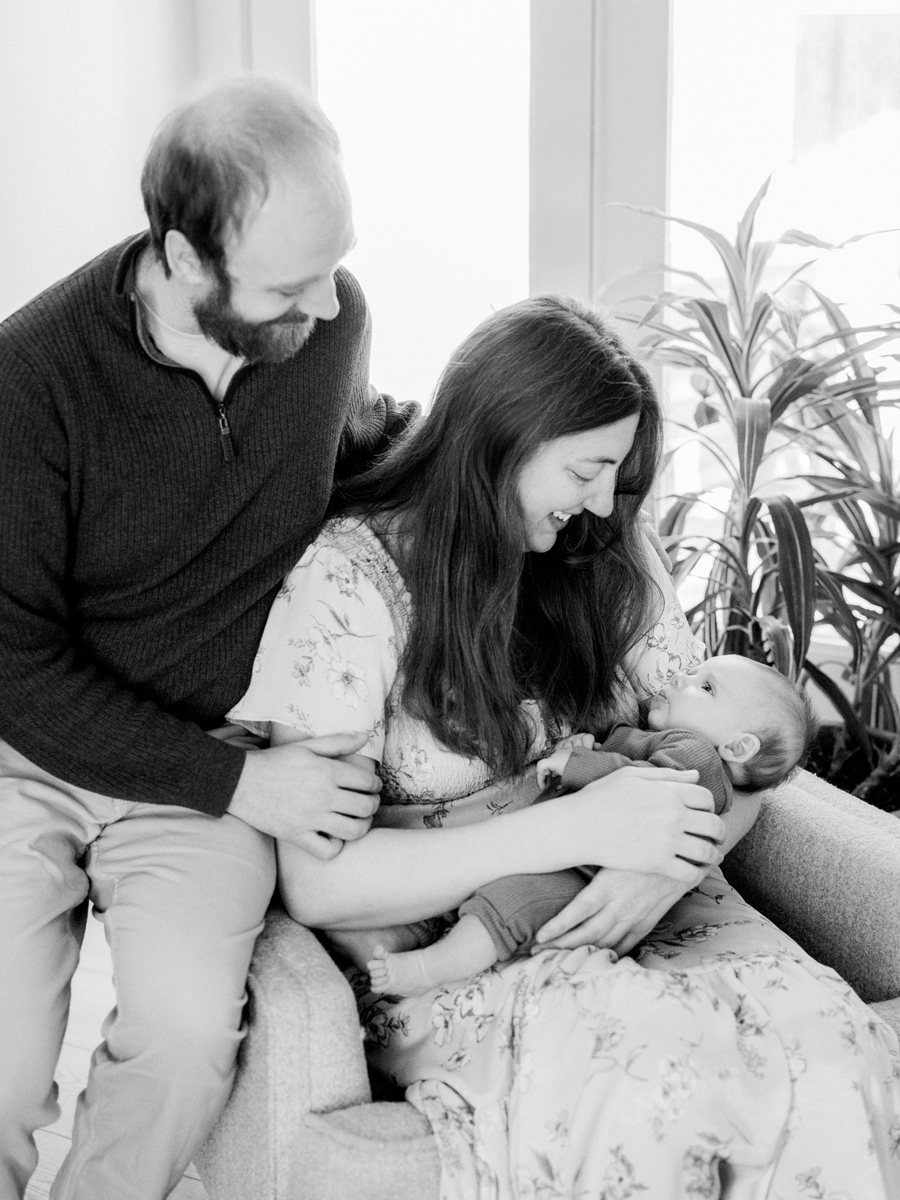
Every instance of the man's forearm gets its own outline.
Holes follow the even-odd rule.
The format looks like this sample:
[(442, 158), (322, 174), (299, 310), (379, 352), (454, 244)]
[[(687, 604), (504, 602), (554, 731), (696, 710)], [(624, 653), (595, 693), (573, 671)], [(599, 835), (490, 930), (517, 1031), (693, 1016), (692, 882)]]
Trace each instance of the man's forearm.
[(88, 666), (67, 670), (65, 651), (54, 657), (44, 655), (31, 672), (22, 667), (17, 678), (3, 678), (0, 736), (29, 760), (67, 782), (98, 793), (126, 800), (184, 806), (215, 816), (225, 813), (241, 774), (245, 751), (209, 737), (195, 724), (169, 714)]

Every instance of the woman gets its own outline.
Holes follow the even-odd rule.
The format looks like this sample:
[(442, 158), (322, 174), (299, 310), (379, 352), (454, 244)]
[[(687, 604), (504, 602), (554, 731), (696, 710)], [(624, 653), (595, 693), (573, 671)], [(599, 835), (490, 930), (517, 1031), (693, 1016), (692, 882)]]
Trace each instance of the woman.
[[(286, 845), (279, 848), (281, 893), (295, 918), (333, 933), (420, 921), (456, 908), (475, 887), (499, 877), (590, 862), (607, 868), (544, 931), (544, 949), (462, 982), (403, 1002), (362, 998), (372, 1064), (402, 1084), (438, 1134), (445, 1200), (512, 1196), (669, 1197), (845, 1194), (867, 1200), (899, 1194), (900, 1117), (895, 1037), (839, 980), (741, 902), (713, 867), (756, 814), (747, 797), (725, 827), (690, 774), (628, 767), (574, 794), (523, 810), (517, 780), (560, 737), (576, 729), (599, 733), (698, 654), (665, 574), (642, 533), (640, 507), (652, 483), (660, 451), (660, 414), (649, 378), (592, 309), (546, 296), (497, 312), (465, 341), (442, 376), (431, 412), (382, 465), (344, 491), (340, 511), (289, 576), (267, 624), (253, 684), (231, 716), (279, 742), (365, 729), (361, 760), (377, 767), (384, 784), (376, 829), (327, 860)], [(615, 957), (636, 945), (671, 908), (668, 918), (633, 959)]]

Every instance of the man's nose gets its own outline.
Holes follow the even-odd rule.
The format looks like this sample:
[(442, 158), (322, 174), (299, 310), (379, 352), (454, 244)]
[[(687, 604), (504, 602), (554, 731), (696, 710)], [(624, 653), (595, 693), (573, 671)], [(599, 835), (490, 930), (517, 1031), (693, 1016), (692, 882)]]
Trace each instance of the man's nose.
[(301, 303), (304, 312), (317, 319), (326, 320), (334, 319), (340, 311), (340, 306), (337, 296), (334, 276), (330, 275), (317, 282), (307, 289)]

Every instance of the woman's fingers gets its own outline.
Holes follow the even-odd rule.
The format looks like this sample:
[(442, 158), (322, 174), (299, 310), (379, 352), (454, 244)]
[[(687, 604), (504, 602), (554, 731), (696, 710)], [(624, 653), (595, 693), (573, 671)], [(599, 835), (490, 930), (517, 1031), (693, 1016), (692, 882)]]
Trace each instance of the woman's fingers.
[(689, 888), (697, 887), (707, 873), (708, 865), (699, 866), (690, 860), (676, 855), (668, 869), (663, 873), (670, 878), (679, 882), (687, 884)]
[[(598, 930), (610, 924), (610, 918), (604, 910), (597, 912), (597, 903), (589, 886), (584, 889), (538, 931), (536, 949), (549, 944), (559, 945), (558, 939), (577, 927), (581, 928), (585, 922), (595, 923)], [(571, 944), (583, 944), (579, 941)]]
[(690, 813), (686, 825), (686, 831), (693, 836), (706, 839), (717, 844), (723, 842), (726, 831), (724, 823), (714, 812), (699, 812), (688, 805)]
[(718, 864), (722, 857), (718, 844), (705, 839), (687, 835), (681, 841), (675, 852), (677, 856), (681, 857), (700, 865), (710, 866)]
[(715, 850), (725, 841), (725, 822), (713, 812), (696, 812), (690, 809), (685, 819), (684, 830), (685, 834), (699, 842), (704, 842)]
[(621, 935), (608, 919), (598, 915), (574, 926), (570, 929), (532, 948), (531, 954), (535, 954), (545, 949), (574, 949), (584, 945), (594, 945), (604, 948), (611, 947), (613, 942), (621, 939)]

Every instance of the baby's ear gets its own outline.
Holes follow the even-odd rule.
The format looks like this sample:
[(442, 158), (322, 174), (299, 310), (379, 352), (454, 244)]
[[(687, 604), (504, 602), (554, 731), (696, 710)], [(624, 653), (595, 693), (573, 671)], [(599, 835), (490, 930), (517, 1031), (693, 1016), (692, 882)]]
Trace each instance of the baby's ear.
[(760, 748), (760, 740), (758, 736), (752, 733), (741, 733), (730, 742), (721, 744), (716, 749), (723, 760), (737, 764), (746, 763), (756, 755)]

